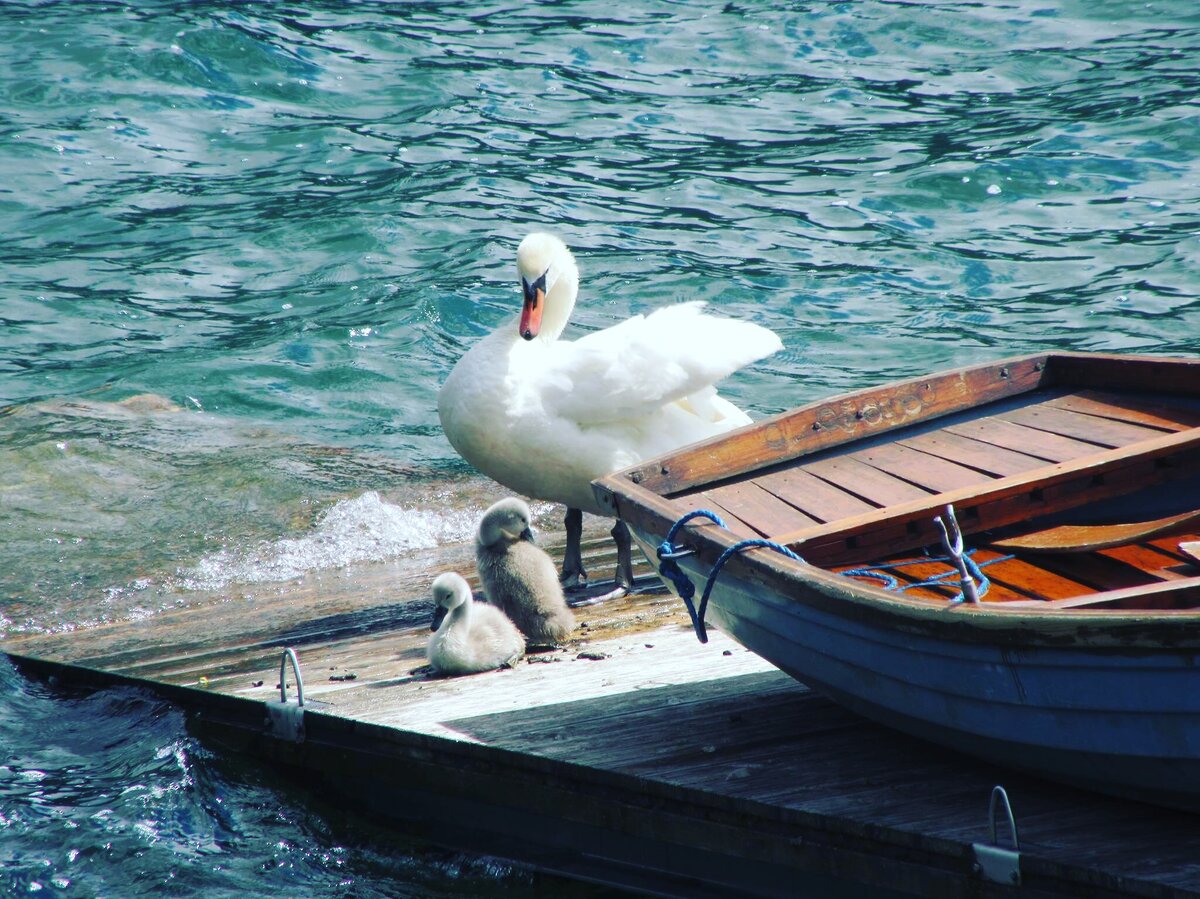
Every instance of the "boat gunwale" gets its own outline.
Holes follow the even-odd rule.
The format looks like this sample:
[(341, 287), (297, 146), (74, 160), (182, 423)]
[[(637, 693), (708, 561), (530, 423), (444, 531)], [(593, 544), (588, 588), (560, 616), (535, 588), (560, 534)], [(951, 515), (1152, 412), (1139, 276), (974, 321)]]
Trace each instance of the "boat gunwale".
[[(676, 493), (729, 480), (766, 467), (782, 465), (808, 455), (971, 408), (985, 402), (1019, 395), (1043, 387), (1050, 354), (1037, 353), (980, 365), (968, 366), (823, 398), (678, 449), (601, 478), (593, 486), (619, 477), (661, 493)], [(747, 459), (731, 460), (723, 450), (733, 438), (746, 440), (761, 437), (762, 450)], [(920, 394), (933, 394), (935, 399), (942, 389), (958, 387), (960, 396), (927, 412)], [(982, 380), (987, 386), (970, 387), (966, 379)], [(917, 414), (904, 414), (914, 402), (918, 407)], [(895, 414), (897, 401), (903, 414)]]

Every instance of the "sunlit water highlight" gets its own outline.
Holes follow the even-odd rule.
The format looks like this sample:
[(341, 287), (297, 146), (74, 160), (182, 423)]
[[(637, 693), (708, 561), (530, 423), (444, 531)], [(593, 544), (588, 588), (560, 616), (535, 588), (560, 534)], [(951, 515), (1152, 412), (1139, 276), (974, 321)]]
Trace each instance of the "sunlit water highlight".
[[(0, 6), (0, 560), (0, 628), (19, 634), (152, 615), (243, 585), (297, 579), (383, 559), (420, 559), (468, 539), (475, 515), (499, 492), (455, 457), (436, 424), (435, 390), (465, 347), (514, 313), (514, 245), (533, 227), (558, 231), (575, 249), (584, 277), (576, 334), (679, 299), (699, 299), (777, 330), (786, 350), (730, 380), (723, 392), (755, 415), (897, 377), (1041, 349), (1200, 353), (1200, 108), (1200, 15), (1192, 2), (915, 3), (868, 1), (803, 5), (672, 3), (466, 4), (7, 3)], [(460, 890), (459, 881), (417, 852), (394, 866), (372, 847), (347, 848), (303, 798), (204, 756), (173, 711), (128, 694), (63, 699), (4, 670), (0, 831), (7, 890), (100, 891), (128, 896), (193, 876), (198, 896), (302, 886), (312, 895), (433, 895)], [(45, 743), (46, 721), (79, 733), (112, 732), (82, 749)], [(74, 821), (74, 860), (50, 851)], [(312, 851), (266, 850), (301, 831)], [(295, 882), (255, 866), (282, 856)], [(554, 527), (555, 510), (539, 507), (540, 525)]]

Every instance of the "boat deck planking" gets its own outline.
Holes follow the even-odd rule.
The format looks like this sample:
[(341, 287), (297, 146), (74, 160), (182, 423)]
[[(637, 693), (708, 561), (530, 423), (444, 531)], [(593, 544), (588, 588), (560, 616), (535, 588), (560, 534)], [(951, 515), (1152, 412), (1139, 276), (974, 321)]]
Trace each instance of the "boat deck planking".
[[(709, 645), (696, 642), (679, 602), (658, 594), (576, 610), (584, 626), (566, 650), (535, 655), (513, 669), (460, 678), (435, 678), (420, 670), (428, 634), (427, 574), (383, 562), (209, 601), (134, 621), (113, 622), (74, 633), (12, 635), (1, 647), (29, 670), (87, 682), (147, 684), (199, 712), (195, 725), (204, 736), (304, 771), (305, 782), (366, 807), (435, 841), (515, 858), (558, 872), (675, 896), (795, 895), (803, 882), (818, 896), (848, 882), (879, 895), (1010, 895), (1006, 888), (977, 881), (970, 845), (987, 839), (987, 798), (994, 783), (1006, 784), (1020, 826), (1024, 896), (1200, 896), (1200, 818), (1066, 788), (973, 760), (869, 723), (816, 694), (715, 632)], [(280, 647), (296, 647), (305, 677), (307, 741), (298, 745), (263, 734), (263, 703), (277, 698)], [(612, 558), (606, 542), (588, 541), (588, 566), (597, 571)], [(439, 565), (470, 571), (469, 547), (439, 557)]]

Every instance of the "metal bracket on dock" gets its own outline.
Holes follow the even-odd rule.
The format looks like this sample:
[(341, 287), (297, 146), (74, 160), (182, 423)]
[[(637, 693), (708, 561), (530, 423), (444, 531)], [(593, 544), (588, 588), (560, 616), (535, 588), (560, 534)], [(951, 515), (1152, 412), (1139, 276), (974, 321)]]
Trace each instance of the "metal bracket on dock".
[[(298, 660), (294, 651), (290, 647), (285, 649), (280, 664), (279, 684), (280, 698), (278, 702), (270, 701), (266, 703), (267, 716), (265, 723), (268, 734), (276, 738), (298, 743), (305, 740), (303, 684)], [(286, 668), (289, 660), (295, 676), (296, 694), (297, 698), (294, 704), (288, 701), (287, 696)]]
[[(990, 843), (973, 843), (975, 858), (975, 870), (984, 879), (993, 882), (1016, 886), (1021, 884), (1019, 847), (1017, 829), (1010, 802), (1003, 787), (998, 785), (993, 788), (989, 804), (989, 823)], [(997, 845), (996, 813), (1001, 802), (1009, 825), (1012, 844), (1012, 849)]]

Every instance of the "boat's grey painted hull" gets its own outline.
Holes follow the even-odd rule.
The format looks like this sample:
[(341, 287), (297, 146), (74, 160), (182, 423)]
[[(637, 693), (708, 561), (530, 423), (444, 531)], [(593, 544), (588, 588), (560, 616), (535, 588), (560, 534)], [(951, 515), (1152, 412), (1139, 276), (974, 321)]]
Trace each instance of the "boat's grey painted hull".
[[(1200, 808), (1200, 653), (1194, 648), (1162, 649), (1065, 643), (961, 640), (888, 627), (861, 617), (839, 615), (804, 601), (805, 584), (797, 582), (795, 596), (778, 595), (738, 577), (726, 567), (712, 589), (706, 620), (781, 669), (864, 716), (904, 731), (1000, 763), (1090, 787), (1189, 808)], [(679, 562), (700, 592), (707, 578), (707, 567), (689, 556)], [(640, 543), (653, 545), (653, 535), (637, 534)]]

